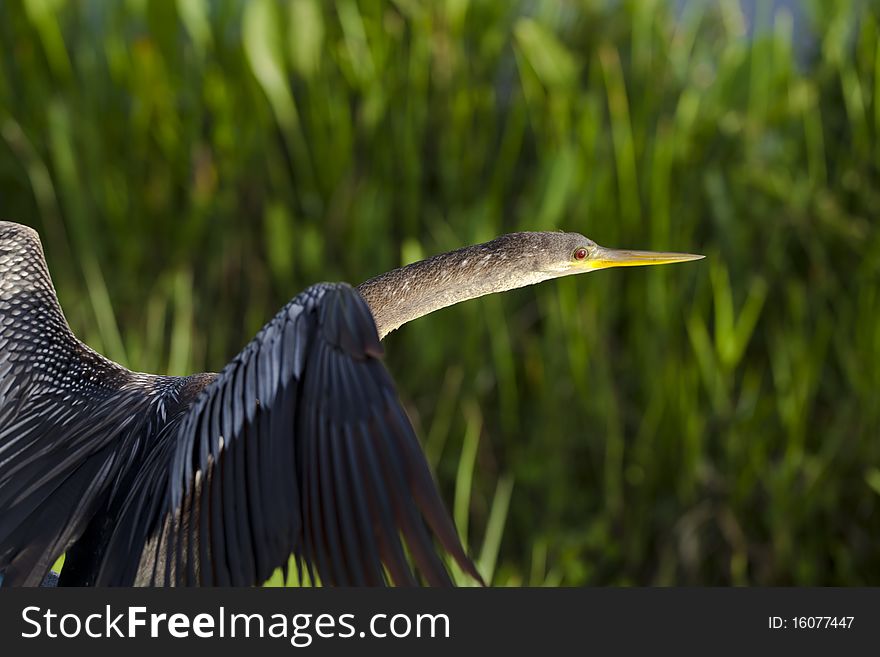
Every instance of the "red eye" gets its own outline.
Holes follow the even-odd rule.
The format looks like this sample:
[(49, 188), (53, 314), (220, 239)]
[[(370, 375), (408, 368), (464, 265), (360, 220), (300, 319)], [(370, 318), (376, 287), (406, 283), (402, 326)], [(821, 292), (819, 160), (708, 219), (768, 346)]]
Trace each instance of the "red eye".
[(587, 256), (587, 250), (584, 248), (579, 248), (575, 250), (574, 254), (574, 258), (577, 260), (582, 260), (586, 258)]

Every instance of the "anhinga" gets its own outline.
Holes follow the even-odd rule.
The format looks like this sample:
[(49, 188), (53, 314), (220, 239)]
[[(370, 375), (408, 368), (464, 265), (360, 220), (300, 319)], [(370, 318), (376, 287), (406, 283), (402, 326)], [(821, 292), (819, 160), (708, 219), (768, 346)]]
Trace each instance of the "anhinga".
[(0, 574), (4, 585), (40, 585), (59, 555), (67, 554), (60, 585), (258, 585), (292, 555), (326, 585), (451, 584), (436, 542), (466, 571), (479, 580), (438, 493), (413, 430), (383, 363), (380, 338), (412, 319), (465, 300), (558, 277), (608, 267), (682, 262), (702, 256), (604, 249), (578, 233), (521, 232), (430, 258), (373, 278), (356, 288), (331, 282), (311, 286), (282, 308), (220, 373), (176, 377), (134, 373), (91, 350), (74, 336), (61, 311), (36, 231), (18, 224), (0, 221)]

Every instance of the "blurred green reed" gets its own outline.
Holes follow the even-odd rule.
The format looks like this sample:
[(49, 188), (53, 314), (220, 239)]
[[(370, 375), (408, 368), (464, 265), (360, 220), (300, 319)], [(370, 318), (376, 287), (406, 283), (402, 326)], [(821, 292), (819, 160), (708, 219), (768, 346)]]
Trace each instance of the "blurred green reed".
[(14, 0), (0, 4), (0, 206), (2, 215), (40, 228), (62, 303), (75, 330), (88, 344), (135, 369), (175, 373), (220, 368), (289, 297), (316, 280), (362, 280), (407, 261), (515, 230), (578, 230), (606, 245), (704, 252), (709, 259), (684, 266), (595, 273), (463, 304), (415, 322), (387, 338), (388, 361), (464, 538), (486, 576), (495, 584), (876, 584), (880, 578), (880, 183), (880, 13), (875, 2), (810, 3), (815, 49), (795, 50), (791, 15), (764, 10), (752, 39), (737, 1), (687, 3), (677, 19), (666, 2), (417, 0), (98, 2)]

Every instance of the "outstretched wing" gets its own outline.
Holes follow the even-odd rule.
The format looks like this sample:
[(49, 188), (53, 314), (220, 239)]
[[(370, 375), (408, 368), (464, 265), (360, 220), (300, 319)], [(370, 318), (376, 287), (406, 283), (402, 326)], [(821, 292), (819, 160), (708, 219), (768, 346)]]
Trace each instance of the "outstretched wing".
[(323, 284), (311, 287), (282, 309), (202, 393), (184, 417), (168, 454), (167, 487), (160, 522), (154, 527), (139, 567), (137, 582), (155, 584), (252, 585), (263, 582), (294, 553), (326, 585), (380, 585), (386, 582), (385, 568), (396, 584), (415, 584), (419, 581), (412, 565), (432, 585), (450, 584), (449, 575), (435, 548), (434, 536), (468, 574), (480, 578), (466, 555), (439, 496), (410, 423), (401, 406), (391, 379), (380, 360), (382, 350), (370, 310), (357, 292), (345, 284)]
[(119, 484), (140, 437), (149, 433), (144, 410), (150, 401), (141, 390), (123, 388), (128, 372), (84, 347), (72, 334), (57, 302), (38, 237), (31, 228), (0, 221), (0, 573), (5, 585), (39, 585), (55, 559), (80, 537), (110, 489)]

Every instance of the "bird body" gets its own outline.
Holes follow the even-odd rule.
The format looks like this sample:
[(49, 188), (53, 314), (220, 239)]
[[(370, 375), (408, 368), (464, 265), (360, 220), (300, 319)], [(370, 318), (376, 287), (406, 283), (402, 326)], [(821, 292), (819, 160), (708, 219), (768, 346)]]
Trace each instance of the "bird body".
[(460, 543), (390, 377), (382, 363), (381, 337), (408, 321), (458, 301), (563, 275), (601, 247), (575, 233), (520, 233), (429, 259), (370, 280), (356, 290), (343, 283), (317, 283), (291, 300), (221, 372), (178, 377), (136, 373), (110, 361), (80, 342), (69, 328), (56, 297), (36, 231), (18, 224), (0, 221), (0, 580), (5, 585), (39, 585), (58, 556), (67, 554), (60, 585), (257, 585), (294, 555), (298, 566), (327, 585), (451, 584), (436, 542), (473, 578), (481, 579)]

